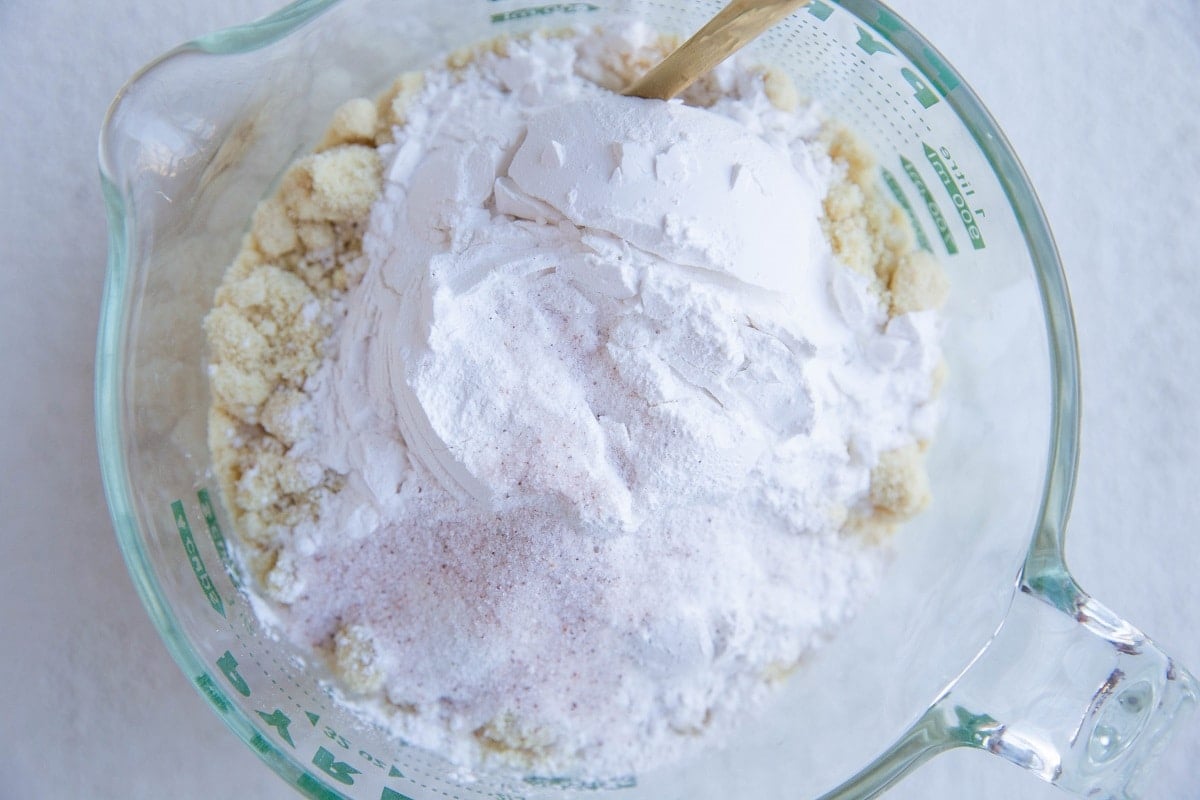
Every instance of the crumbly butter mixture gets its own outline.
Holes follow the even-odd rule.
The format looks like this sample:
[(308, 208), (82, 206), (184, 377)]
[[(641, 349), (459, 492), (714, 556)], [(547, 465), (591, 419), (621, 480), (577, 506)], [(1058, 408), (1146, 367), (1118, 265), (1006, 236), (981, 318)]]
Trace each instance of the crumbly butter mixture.
[[(938, 381), (934, 310), (947, 294), (941, 267), (916, 247), (902, 214), (877, 189), (874, 162), (849, 132), (816, 122), (782, 74), (731, 62), (691, 89), (682, 99), (721, 120), (689, 122), (686, 108), (658, 126), (685, 123), (701, 154), (720, 156), (726, 124), (753, 126), (805, 168), (819, 196), (812, 246), (829, 255), (828, 273), (811, 271), (807, 291), (785, 270), (766, 269), (778, 246), (739, 267), (737, 238), (666, 222), (648, 232), (619, 208), (589, 205), (590, 163), (614, 148), (617, 169), (592, 192), (636, 184), (644, 155), (648, 186), (695, 185), (707, 174), (685, 147), (643, 153), (636, 117), (614, 146), (601, 137), (585, 163), (571, 160), (591, 137), (588, 114), (624, 114), (626, 100), (607, 97), (658, 60), (674, 43), (636, 27), (596, 35), (576, 32), (493, 43), (452, 56), (442, 69), (402, 75), (379, 100), (353, 99), (339, 109), (315, 153), (296, 162), (260, 208), (206, 320), (211, 357), (210, 447), (246, 562), (290, 637), (326, 656), (352, 702), (403, 737), (465, 763), (606, 774), (663, 763), (731, 722), (850, 617), (877, 580), (885, 532), (922, 509), (930, 498), (922, 460)], [(853, 409), (839, 411), (849, 438), (823, 441), (823, 397), (862, 399), (858, 416), (896, 413), (895, 431), (859, 426)], [(769, 191), (772, 175), (753, 170), (742, 146), (731, 151), (731, 191)], [(888, 368), (854, 374), (835, 356), (826, 376), (814, 352), (858, 352)], [(476, 146), (489, 122), (521, 132), (489, 156)], [(819, 327), (794, 328), (792, 317), (827, 314), (841, 337), (822, 343)], [(901, 389), (839, 386), (873, 379), (902, 374)], [(505, 338), (504, 313), (532, 320), (512, 340)], [(504, 267), (486, 272), (488, 252), (504, 253)], [(560, 336), (534, 341), (552, 319)], [(869, 396), (896, 403), (897, 409), (870, 408)], [(558, 253), (557, 269), (538, 261), (546, 251)], [(452, 107), (470, 101), (479, 119)], [(448, 136), (464, 147), (434, 147)]]

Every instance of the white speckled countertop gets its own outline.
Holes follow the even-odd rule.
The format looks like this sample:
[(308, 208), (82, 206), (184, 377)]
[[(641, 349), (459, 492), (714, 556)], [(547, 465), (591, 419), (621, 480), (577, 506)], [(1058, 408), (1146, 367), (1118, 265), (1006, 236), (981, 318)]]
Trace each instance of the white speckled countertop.
[[(95, 164), (96, 135), (107, 103), (140, 64), (186, 38), (269, 12), (276, 0), (230, 0), (84, 3), (77, 0), (45, 0), (36, 4), (0, 3), (0, 530), (0, 682), (6, 697), (0, 719), (0, 798), (288, 798), (296, 795), (223, 727), (173, 664), (137, 600), (116, 545), (101, 490), (93, 433), (92, 362), (105, 250), (105, 225)], [(1081, 465), (1067, 554), (1081, 584), (1154, 637), (1185, 665), (1200, 671), (1200, 535), (1195, 520), (1195, 483), (1200, 477), (1200, 77), (1200, 3), (1190, 0), (956, 2), (952, 0), (895, 0), (893, 5), (954, 63), (999, 121), (1029, 172), (1057, 238), (1074, 298), (1083, 363), (1085, 408)], [(1000, 761), (972, 751), (942, 756), (898, 786), (888, 798), (1052, 799), (1067, 796)], [(1200, 799), (1200, 720), (1181, 733), (1147, 797)]]

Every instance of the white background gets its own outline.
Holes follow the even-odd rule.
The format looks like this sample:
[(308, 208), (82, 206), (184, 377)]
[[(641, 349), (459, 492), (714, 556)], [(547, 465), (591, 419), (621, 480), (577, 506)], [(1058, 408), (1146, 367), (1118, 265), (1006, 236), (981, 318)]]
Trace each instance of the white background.
[[(276, 0), (0, 2), (0, 688), (0, 798), (285, 798), (296, 796), (222, 726), (171, 661), (137, 600), (120, 558), (101, 491), (93, 434), (92, 359), (105, 255), (105, 225), (95, 163), (96, 136), (106, 105), (125, 79), (145, 61), (186, 38), (269, 12)], [(1074, 298), (1083, 362), (1085, 404), (1083, 450), (1068, 556), (1082, 585), (1149, 633), (1184, 664), (1200, 671), (1200, 532), (1196, 523), (1200, 454), (1200, 8), (1198, 0), (1019, 0), (963, 3), (952, 0), (895, 0), (894, 6), (945, 53), (998, 119), (1031, 176), (1057, 237)], [(1051, 799), (1065, 795), (984, 754), (960, 751), (938, 759), (899, 786), (889, 798)], [(1200, 723), (1183, 731), (1149, 797), (1200, 798)]]

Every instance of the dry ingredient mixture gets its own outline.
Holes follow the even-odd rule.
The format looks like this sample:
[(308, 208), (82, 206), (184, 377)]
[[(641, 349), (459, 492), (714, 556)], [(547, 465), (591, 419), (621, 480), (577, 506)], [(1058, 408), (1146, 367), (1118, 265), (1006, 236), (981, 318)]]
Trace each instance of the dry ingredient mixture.
[(665, 763), (725, 730), (841, 627), (871, 594), (885, 559), (884, 535), (928, 501), (921, 451), (933, 432), (943, 274), (876, 190), (874, 166), (852, 138), (800, 103), (786, 78), (734, 59), (672, 104), (614, 94), (672, 46), (641, 25), (495, 41), (453, 57), (442, 67), (401, 76), (380, 100), (355, 99), (341, 107), (317, 152), (291, 166), (275, 195), (263, 203), (205, 322), (211, 350), (211, 449), (247, 563), (288, 637), (328, 659), (346, 700), (405, 739), (467, 765), (608, 776)]

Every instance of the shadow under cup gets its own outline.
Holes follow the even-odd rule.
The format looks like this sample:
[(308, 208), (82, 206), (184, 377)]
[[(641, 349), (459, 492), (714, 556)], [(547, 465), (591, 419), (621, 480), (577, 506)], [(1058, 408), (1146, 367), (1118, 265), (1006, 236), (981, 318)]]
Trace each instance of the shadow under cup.
[[(288, 781), (312, 797), (414, 798), (530, 797), (610, 790), (628, 798), (817, 797), (871, 763), (869, 770), (831, 797), (866, 797), (939, 749), (961, 745), (983, 747), (1023, 763), (1010, 748), (1029, 744), (1045, 778), (1069, 785), (1071, 763), (1046, 763), (1059, 743), (1019, 740), (984, 707), (964, 722), (947, 688), (994, 636), (1020, 584), (1026, 597), (1077, 618), (1087, 603), (1062, 566), (1062, 528), (1069, 504), (1076, 448), (1078, 388), (1072, 322), (1063, 276), (1045, 222), (1021, 169), (982, 106), (934, 51), (899, 19), (874, 2), (813, 2), (752, 45), (761, 60), (791, 73), (798, 87), (865, 140), (878, 156), (880, 184), (906, 211), (919, 242), (943, 262), (953, 285), (946, 310), (944, 419), (928, 458), (934, 505), (895, 536), (896, 559), (877, 597), (845, 631), (789, 681), (761, 717), (743, 727), (729, 747), (659, 772), (592, 783), (543, 776), (459, 782), (437, 757), (387, 738), (334, 703), (320, 684), (331, 676), (263, 629), (242, 590), (230, 549), (234, 535), (216, 487), (206, 443), (208, 393), (202, 320), (257, 204), (293, 159), (312, 149), (337, 106), (350, 97), (376, 95), (401, 71), (425, 68), (446, 52), (499, 35), (577, 24), (601, 25), (619, 15), (639, 15), (662, 32), (690, 33), (723, 4), (715, 2), (588, 2), (529, 6), (512, 0), (300, 2), (263, 21), (209, 36), (179, 48), (134, 77), (113, 105), (101, 140), (101, 168), (110, 217), (110, 253), (98, 352), (97, 412), (101, 456), (110, 507), (132, 578), (175, 659), (225, 722)], [(998, 657), (987, 689), (967, 692), (986, 705), (1007, 703), (1001, 680), (1021, 654)], [(1038, 640), (1029, 625), (1004, 639), (1015, 647)], [(1099, 689), (1085, 686), (1076, 716), (1087, 716)], [(1167, 702), (1161, 686), (1147, 702)]]

